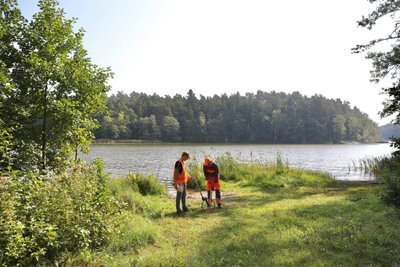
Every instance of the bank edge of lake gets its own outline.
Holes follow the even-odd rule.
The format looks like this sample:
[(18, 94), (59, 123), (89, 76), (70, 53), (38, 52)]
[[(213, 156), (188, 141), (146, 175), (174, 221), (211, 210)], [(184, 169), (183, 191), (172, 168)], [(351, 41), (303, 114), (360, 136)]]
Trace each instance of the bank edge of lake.
[(152, 145), (323, 145), (330, 144), (334, 145), (336, 144), (340, 145), (347, 144), (373, 144), (390, 143), (390, 140), (383, 140), (379, 142), (366, 143), (354, 142), (350, 142), (328, 143), (196, 143), (188, 142), (190, 143), (178, 142), (166, 142), (155, 140), (154, 141), (135, 139), (95, 139), (92, 143), (93, 145), (100, 144), (129, 144)]

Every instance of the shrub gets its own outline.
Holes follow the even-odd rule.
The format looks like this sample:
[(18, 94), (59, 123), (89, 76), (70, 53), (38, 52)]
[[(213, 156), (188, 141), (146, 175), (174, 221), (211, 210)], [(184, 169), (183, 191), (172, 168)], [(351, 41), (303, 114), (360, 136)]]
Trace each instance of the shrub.
[(392, 155), (394, 156), (381, 158), (377, 165), (373, 170), (378, 179), (384, 183), (383, 190), (381, 194), (382, 200), (387, 203), (395, 206), (400, 208), (400, 159), (397, 155)]
[(12, 136), (4, 129), (3, 128), (3, 122), (0, 118), (0, 175), (1, 177), (3, 171), (4, 172), (11, 170), (12, 164), (12, 156), (13, 152), (11, 150), (12, 141)]
[(157, 179), (154, 175), (149, 175), (149, 176), (138, 174), (129, 174), (128, 177), (131, 182), (133, 187), (138, 189), (141, 194), (144, 195), (158, 195), (165, 194), (165, 188)]
[(69, 172), (56, 176), (40, 176), (36, 174), (27, 174), (23, 176), (15, 175), (8, 177), (2, 177), (0, 181), (0, 249), (1, 253), (0, 260), (0, 266), (22, 266), (53, 265), (60, 264), (63, 260), (62, 255), (80, 253), (106, 244), (110, 233), (114, 230), (114, 221), (117, 217), (120, 207), (117, 202), (113, 199), (104, 185), (104, 172), (100, 161), (96, 161), (94, 165), (82, 164)]
[(230, 153), (226, 153), (225, 155), (217, 157), (216, 162), (219, 167), (220, 175), (221, 179), (225, 180), (229, 181), (227, 180), (237, 181), (241, 179), (241, 175), (238, 173), (240, 168), (240, 164), (238, 162)]

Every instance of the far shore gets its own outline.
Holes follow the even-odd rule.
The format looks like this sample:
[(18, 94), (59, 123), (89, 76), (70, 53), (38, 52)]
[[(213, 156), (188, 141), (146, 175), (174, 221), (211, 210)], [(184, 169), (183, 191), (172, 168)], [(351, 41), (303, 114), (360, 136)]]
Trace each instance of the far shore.
[(177, 143), (171, 142), (165, 142), (157, 140), (152, 141), (150, 140), (128, 139), (96, 139), (91, 143), (95, 145), (98, 144), (129, 144), (152, 145), (191, 145), (195, 144), (200, 145), (332, 145), (355, 144), (375, 144), (390, 143), (390, 140), (383, 140), (379, 142), (369, 143), (351, 142), (329, 143), (272, 143), (191, 143), (175, 142)]

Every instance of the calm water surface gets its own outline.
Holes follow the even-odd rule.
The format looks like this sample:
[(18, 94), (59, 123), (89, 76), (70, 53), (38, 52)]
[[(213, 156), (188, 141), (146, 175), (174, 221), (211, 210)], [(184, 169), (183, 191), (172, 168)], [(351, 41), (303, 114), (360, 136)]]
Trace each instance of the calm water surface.
[(388, 155), (395, 150), (387, 143), (381, 144), (357, 144), (335, 145), (196, 145), (149, 145), (127, 144), (101, 144), (92, 145), (90, 154), (82, 156), (85, 160), (91, 161), (96, 157), (101, 157), (106, 163), (106, 171), (114, 175), (126, 175), (131, 171), (146, 174), (154, 174), (158, 177), (163, 179), (172, 177), (173, 166), (177, 158), (179, 158), (182, 152), (186, 151), (190, 153), (192, 160), (196, 160), (200, 163), (205, 156), (209, 155), (213, 158), (229, 153), (233, 156), (243, 161), (252, 162), (275, 162), (278, 152), (284, 161), (289, 163), (289, 166), (305, 169), (325, 171), (333, 175), (336, 179), (345, 180), (367, 180), (372, 178), (364, 175), (358, 171), (354, 171), (353, 162), (358, 166), (359, 160)]

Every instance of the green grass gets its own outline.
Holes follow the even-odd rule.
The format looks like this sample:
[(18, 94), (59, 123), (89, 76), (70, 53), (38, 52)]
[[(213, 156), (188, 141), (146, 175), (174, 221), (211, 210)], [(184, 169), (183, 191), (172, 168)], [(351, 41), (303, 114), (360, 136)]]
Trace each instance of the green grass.
[[(237, 163), (232, 173), (225, 172), (226, 181), (222, 181), (222, 193), (224, 209), (206, 212), (200, 209), (200, 198), (188, 198), (190, 213), (184, 216), (178, 216), (174, 214), (175, 199), (164, 195), (142, 196), (137, 190), (129, 189), (129, 182), (123, 179), (109, 181), (109, 185), (116, 197), (128, 204), (119, 233), (113, 235), (109, 244), (106, 248), (93, 254), (91, 264), (109, 266), (400, 266), (400, 250), (399, 211), (382, 203), (378, 196), (381, 185), (349, 184), (333, 180), (324, 173), (292, 169), (274, 164), (260, 164), (246, 165)], [(235, 175), (235, 179), (229, 179), (229, 175)]]

